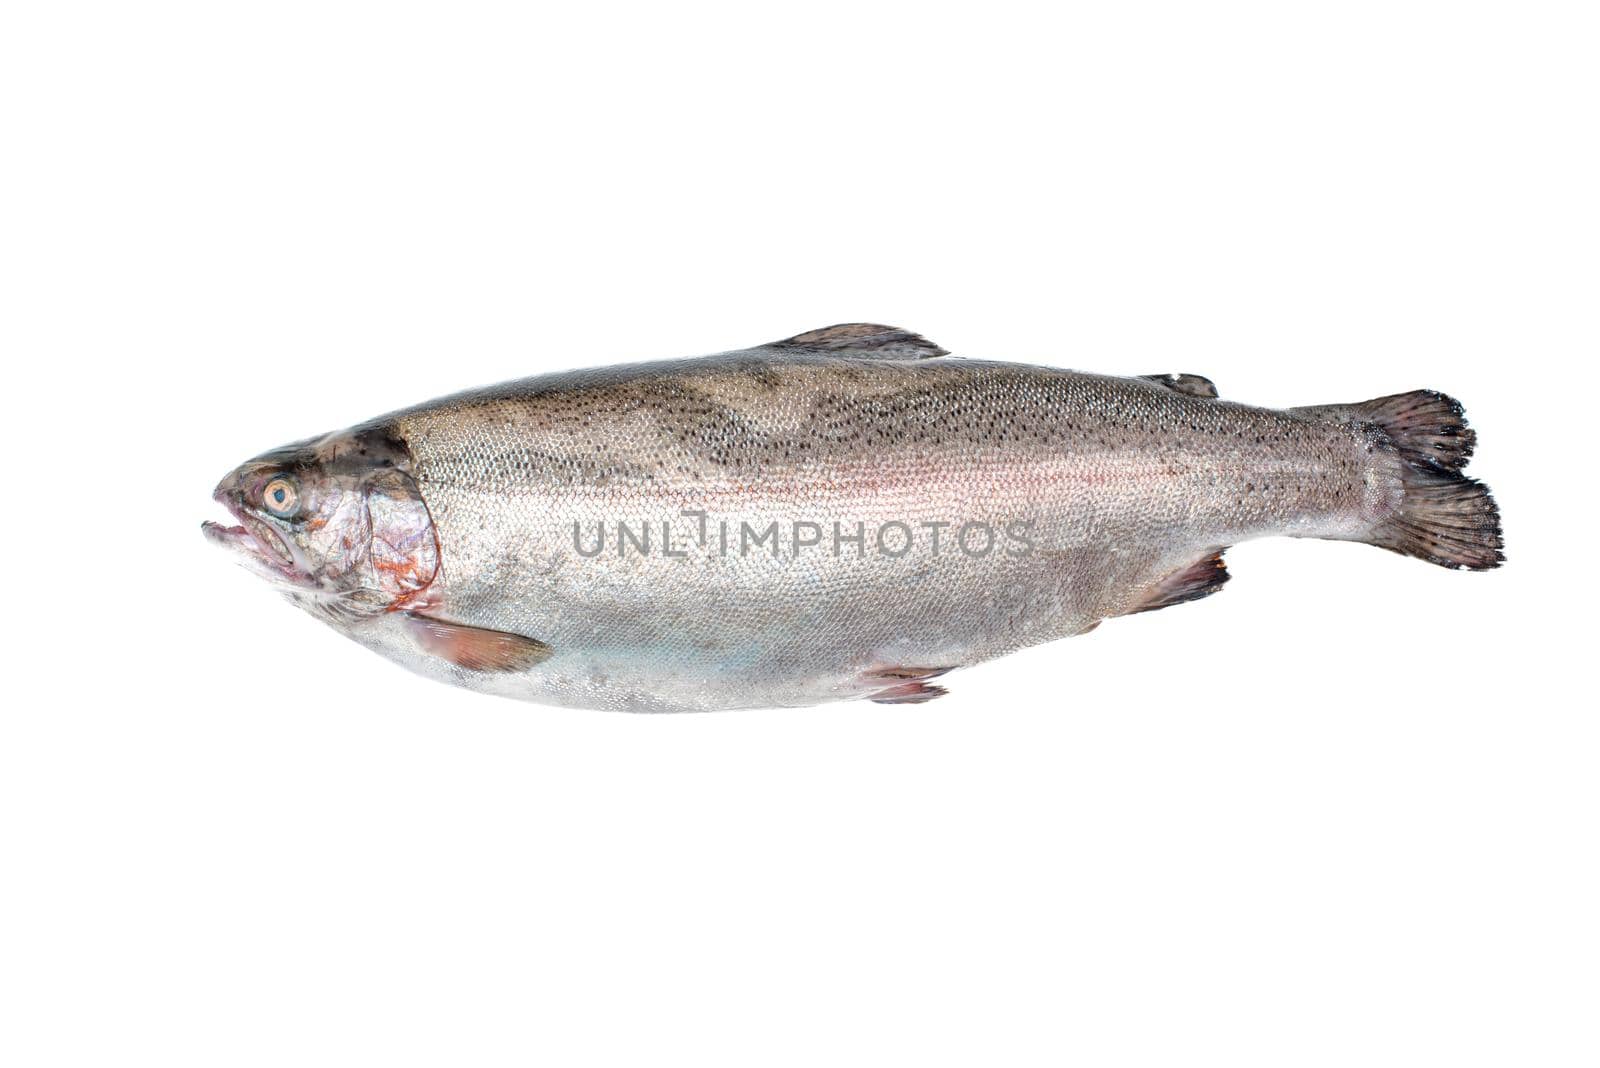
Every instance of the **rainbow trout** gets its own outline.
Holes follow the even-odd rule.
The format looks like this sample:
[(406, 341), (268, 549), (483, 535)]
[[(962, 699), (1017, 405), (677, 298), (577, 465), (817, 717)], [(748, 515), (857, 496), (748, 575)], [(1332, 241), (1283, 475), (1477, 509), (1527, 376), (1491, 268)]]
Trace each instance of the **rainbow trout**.
[(1455, 400), (1424, 390), (1359, 403), (1273, 410), (1219, 400), (1210, 381), (1190, 374), (1117, 377), (952, 356), (914, 333), (850, 323), (723, 355), (545, 375), (444, 398), (265, 453), (232, 471), (215, 491), (238, 525), (205, 524), (205, 532), (308, 611), (361, 644), (421, 674), (475, 690), (555, 704), (632, 711), (708, 710), (855, 700), (917, 703), (946, 692), (931, 679), (1026, 646), (1091, 631), (1100, 621), (1210, 596), (1227, 580), (1223, 550), (1245, 539), (1279, 535), (1365, 542), (1447, 567), (1486, 570), (1502, 562), (1499, 515), (1486, 487), (1460, 474), (1475, 444)]

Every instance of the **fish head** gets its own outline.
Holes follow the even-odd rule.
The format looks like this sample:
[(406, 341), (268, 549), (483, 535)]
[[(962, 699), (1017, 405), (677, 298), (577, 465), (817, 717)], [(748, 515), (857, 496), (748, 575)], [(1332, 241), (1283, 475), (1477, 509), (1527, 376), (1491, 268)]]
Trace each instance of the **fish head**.
[(403, 449), (381, 431), (361, 430), (336, 433), (271, 450), (240, 465), (221, 480), (213, 494), (237, 522), (231, 525), (207, 521), (202, 530), (211, 541), (235, 552), (240, 562), (309, 609), (332, 618), (357, 619), (407, 607), (420, 599), (438, 572), (439, 555), (436, 531)]

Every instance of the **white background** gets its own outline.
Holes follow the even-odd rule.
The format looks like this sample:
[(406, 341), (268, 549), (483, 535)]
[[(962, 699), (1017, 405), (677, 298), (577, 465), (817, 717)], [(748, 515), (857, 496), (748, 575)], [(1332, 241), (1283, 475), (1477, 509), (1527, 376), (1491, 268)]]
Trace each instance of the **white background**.
[[(94, 4), (12, 4), (0, 22), (0, 330), (5, 380), (6, 694), (0, 757), (0, 1059), (8, 1065), (1593, 1065), (1600, 1059), (1594, 600), (1598, 40), (1583, 4), (1295, 4)], [(1494, 574), (1457, 574), (1356, 544), (1272, 541), (1234, 548), (1225, 593), (959, 673), (940, 702), (655, 718), (554, 709), (476, 696), (412, 678), (302, 615), (200, 538), (216, 479), (261, 449), (455, 389), (549, 369), (730, 349), (852, 319), (900, 324), (961, 353), (1122, 373), (1196, 371), (1234, 399), (1273, 406), (1355, 400), (1425, 386), (1460, 396), (1482, 438), (1471, 472), (1492, 485), (1505, 514), (1509, 564)]]

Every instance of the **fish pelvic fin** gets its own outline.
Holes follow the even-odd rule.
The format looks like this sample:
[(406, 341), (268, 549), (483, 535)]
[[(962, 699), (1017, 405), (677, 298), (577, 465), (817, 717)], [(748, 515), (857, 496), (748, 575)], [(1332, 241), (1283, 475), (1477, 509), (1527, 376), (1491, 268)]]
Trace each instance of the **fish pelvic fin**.
[(927, 681), (948, 673), (952, 667), (931, 667), (894, 665), (866, 671), (862, 677), (862, 683), (876, 690), (866, 695), (874, 703), (893, 704), (921, 704), (948, 693), (944, 686), (932, 685)]
[(883, 704), (922, 704), (949, 693), (946, 687), (919, 682), (913, 682), (899, 685), (882, 691), (870, 697), (871, 702)]
[(1298, 414), (1336, 422), (1374, 426), (1400, 461), (1403, 496), (1394, 513), (1376, 525), (1365, 540), (1373, 545), (1449, 568), (1476, 570), (1494, 569), (1504, 561), (1500, 514), (1487, 486), (1460, 473), (1476, 446), (1476, 434), (1467, 424), (1460, 402), (1438, 391), (1419, 390), (1354, 404), (1292, 409)]

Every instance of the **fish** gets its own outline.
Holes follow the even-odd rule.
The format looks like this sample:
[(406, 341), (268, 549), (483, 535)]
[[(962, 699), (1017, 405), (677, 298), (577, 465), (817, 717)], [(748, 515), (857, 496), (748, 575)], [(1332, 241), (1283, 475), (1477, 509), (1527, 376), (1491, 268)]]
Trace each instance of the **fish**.
[(203, 532), (305, 610), (355, 641), (421, 675), (471, 690), (556, 705), (642, 713), (803, 706), (847, 700), (918, 704), (944, 695), (947, 673), (1034, 645), (1089, 632), (1102, 622), (1215, 595), (1230, 578), (1222, 556), (1231, 545), (1268, 535), (1363, 542), (1448, 568), (1487, 571), (1504, 562), (1500, 515), (1487, 487), (1462, 474), (1477, 441), (1455, 399), (1423, 389), (1356, 403), (1273, 409), (1221, 400), (1211, 380), (1191, 373), (1113, 376), (952, 355), (916, 333), (877, 324), (848, 323), (717, 355), (546, 374), (446, 397), (262, 453), (226, 475), (213, 493), (236, 522), (205, 522)]

